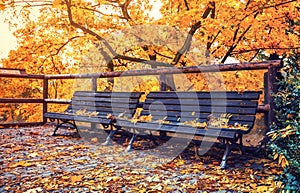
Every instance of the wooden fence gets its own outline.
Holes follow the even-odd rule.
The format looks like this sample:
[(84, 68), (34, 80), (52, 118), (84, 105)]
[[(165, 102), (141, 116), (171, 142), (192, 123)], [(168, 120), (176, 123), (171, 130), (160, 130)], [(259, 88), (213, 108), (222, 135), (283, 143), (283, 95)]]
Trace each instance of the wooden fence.
[[(272, 93), (276, 92), (276, 87), (274, 83), (276, 78), (277, 71), (281, 66), (281, 62), (277, 60), (270, 61), (251, 63), (246, 63), (224, 64), (220, 65), (198, 66), (174, 68), (159, 68), (143, 70), (122, 71), (97, 73), (91, 74), (70, 74), (48, 75), (42, 75), (26, 74), (23, 69), (14, 69), (0, 68), (0, 78), (38, 79), (43, 80), (43, 98), (38, 99), (28, 98), (0, 98), (0, 103), (39, 103), (43, 105), (43, 114), (47, 112), (47, 107), (49, 103), (62, 104), (69, 104), (71, 100), (61, 99), (52, 99), (48, 98), (48, 90), (49, 80), (54, 79), (92, 79), (92, 90), (97, 91), (97, 80), (103, 78), (110, 78), (124, 76), (136, 76), (155, 75), (159, 75), (161, 80), (160, 87), (161, 91), (165, 90), (165, 84), (164, 80), (166, 74), (194, 73), (209, 72), (244, 71), (245, 70), (260, 70), (265, 69), (266, 71), (264, 75), (264, 104), (258, 106), (258, 112), (265, 113), (266, 123), (268, 125), (275, 120), (274, 105), (272, 98)], [(4, 123), (0, 124), (0, 127), (8, 127), (32, 125), (43, 125), (47, 120), (43, 117), (43, 122)]]

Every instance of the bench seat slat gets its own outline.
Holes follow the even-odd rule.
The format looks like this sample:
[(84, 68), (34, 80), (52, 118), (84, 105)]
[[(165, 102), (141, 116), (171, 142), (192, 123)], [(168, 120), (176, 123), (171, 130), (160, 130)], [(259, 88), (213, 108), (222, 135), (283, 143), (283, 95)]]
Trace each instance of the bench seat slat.
[(235, 132), (233, 131), (224, 131), (221, 129), (209, 129), (205, 130), (203, 129), (199, 129), (192, 127), (184, 125), (172, 124), (158, 124), (154, 122), (142, 122), (134, 123), (124, 120), (117, 120), (117, 125), (122, 127), (129, 128), (134, 128), (142, 130), (160, 131), (164, 131), (176, 133), (186, 134), (204, 136), (215, 137), (219, 137), (234, 138)]
[[(167, 113), (163, 111), (156, 111), (156, 113), (155, 114), (151, 114), (153, 120), (161, 119), (167, 116), (167, 117), (172, 119), (175, 121), (177, 121), (180, 116), (182, 122), (183, 120), (184, 119), (190, 120), (194, 120), (197, 118), (200, 120), (207, 121), (207, 117), (212, 113), (195, 113), (193, 116), (191, 112), (167, 112)], [(256, 118), (252, 115), (244, 115), (232, 114), (231, 121), (244, 121), (253, 122), (255, 119)], [(141, 114), (143, 116), (149, 116), (151, 112), (147, 111), (142, 111)]]
[(70, 120), (84, 122), (89, 122), (105, 124), (111, 124), (111, 120), (106, 118), (107, 117), (93, 116), (91, 117), (87, 116), (70, 114), (52, 113), (45, 113), (44, 115), (46, 118), (55, 119)]

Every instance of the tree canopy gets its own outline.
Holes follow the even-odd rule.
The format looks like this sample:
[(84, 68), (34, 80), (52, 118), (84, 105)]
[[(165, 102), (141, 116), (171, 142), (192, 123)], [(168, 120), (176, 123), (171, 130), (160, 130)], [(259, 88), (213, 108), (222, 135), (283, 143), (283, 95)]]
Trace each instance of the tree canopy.
[[(218, 58), (223, 63), (230, 56), (242, 61), (250, 61), (256, 58), (261, 53), (267, 54), (275, 52), (280, 55), (294, 49), (299, 49), (299, 14), (300, 4), (295, 0), (277, 0), (269, 1), (241, 0), (211, 1), (205, 0), (200, 2), (195, 0), (158, 1), (140, 0), (97, 0), (93, 1), (85, 0), (23, 1), (1, 0), (0, 7), (1, 12), (11, 13), (8, 19), (12, 27), (17, 29), (14, 33), (18, 41), (18, 49), (10, 52), (8, 60), (3, 61), (5, 66), (24, 67), (31, 73), (42, 73), (47, 74), (70, 73), (75, 72), (82, 59), (88, 52), (91, 46), (101, 42), (102, 46), (107, 49), (108, 55), (112, 55), (112, 60), (141, 61), (153, 59), (153, 55), (160, 55), (161, 59), (173, 64), (186, 65), (181, 60), (188, 51), (191, 37), (196, 38), (211, 53), (214, 58)], [(122, 29), (143, 24), (148, 24), (170, 26), (185, 32), (189, 35), (178, 50), (173, 50), (167, 54), (158, 49), (142, 48), (148, 56), (133, 55), (129, 52), (120, 53), (111, 48), (110, 43), (105, 41), (105, 37)], [(160, 18), (154, 18), (150, 13), (155, 6), (160, 6)]]

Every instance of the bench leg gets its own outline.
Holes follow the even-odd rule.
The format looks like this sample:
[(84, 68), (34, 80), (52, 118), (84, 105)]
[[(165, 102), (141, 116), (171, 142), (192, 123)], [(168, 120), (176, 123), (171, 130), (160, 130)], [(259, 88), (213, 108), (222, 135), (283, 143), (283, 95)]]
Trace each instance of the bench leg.
[(56, 133), (59, 128), (60, 127), (64, 125), (65, 124), (73, 125), (72, 126), (74, 130), (75, 128), (76, 132), (73, 136), (74, 137), (79, 138), (81, 137), (79, 133), (79, 131), (74, 121), (73, 122), (67, 121), (62, 121), (62, 123), (59, 123), (59, 119), (57, 122), (57, 126), (56, 126), (52, 135), (53, 136), (58, 136)]
[(229, 142), (226, 143), (226, 148), (223, 156), (222, 161), (220, 165), (221, 169), (225, 169), (227, 166), (227, 162), (226, 164), (228, 157), (228, 156), (231, 150), (231, 144), (230, 146)]
[(159, 145), (156, 140), (154, 136), (153, 136), (151, 132), (149, 136), (150, 138), (150, 140), (156, 145), (154, 146), (159, 146)]
[(111, 145), (111, 141), (113, 137), (117, 130), (113, 130), (111, 127), (111, 130), (107, 138), (105, 139), (107, 140), (103, 143), (102, 144), (102, 145), (107, 146), (107, 145)]
[(239, 134), (238, 139), (239, 137), (239, 142), (238, 146), (241, 151), (241, 154), (244, 155), (245, 154), (245, 150), (243, 144), (243, 138), (242, 140), (243, 135), (241, 134)]
[(52, 135), (53, 136), (57, 136), (56, 131), (57, 133), (57, 131), (60, 126), (60, 124), (56, 124), (58, 125), (56, 126)]
[(127, 145), (126, 152), (127, 152), (131, 151), (133, 143), (135, 140), (137, 136), (137, 135), (138, 134), (132, 133), (132, 137), (130, 141), (128, 147)]

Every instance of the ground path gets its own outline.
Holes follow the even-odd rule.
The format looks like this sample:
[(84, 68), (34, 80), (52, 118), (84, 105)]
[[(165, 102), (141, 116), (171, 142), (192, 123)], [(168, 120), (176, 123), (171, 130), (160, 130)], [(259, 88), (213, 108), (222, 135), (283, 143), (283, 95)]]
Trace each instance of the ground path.
[[(38, 127), (11, 129), (0, 129), (0, 192), (253, 192), (274, 191), (276, 186), (275, 177), (280, 173), (280, 169), (274, 161), (265, 158), (261, 158), (248, 154), (240, 159), (229, 159), (229, 169), (221, 170), (219, 166), (223, 150), (214, 147), (204, 156), (196, 157), (193, 146), (188, 148), (172, 162), (165, 162), (163, 157), (158, 158), (155, 151), (142, 150), (138, 146), (134, 152), (125, 153), (123, 145), (114, 145), (106, 147), (100, 146), (93, 137), (90, 141), (68, 137), (51, 137), (53, 127)], [(233, 156), (239, 156), (239, 152), (233, 152)]]

